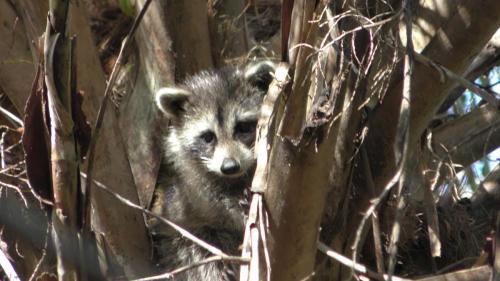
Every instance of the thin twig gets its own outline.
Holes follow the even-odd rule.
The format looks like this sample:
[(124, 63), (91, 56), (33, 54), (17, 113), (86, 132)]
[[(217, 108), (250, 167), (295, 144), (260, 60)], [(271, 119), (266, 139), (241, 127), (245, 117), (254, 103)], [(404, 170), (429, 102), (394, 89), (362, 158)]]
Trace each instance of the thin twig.
[(45, 238), (44, 246), (42, 250), (42, 255), (38, 261), (29, 279), (29, 281), (33, 281), (37, 279), (38, 277), (38, 273), (39, 273), (44, 261), (47, 256), (48, 243), (49, 241), (50, 233), (51, 229), (50, 224), (47, 224), (47, 228)]
[(500, 108), (500, 100), (498, 99), (487, 91), (479, 87), (472, 82), (471, 82), (459, 75), (450, 70), (444, 66), (419, 53), (414, 53), (414, 57), (416, 61), (425, 65), (435, 68), (441, 75), (445, 75), (449, 78), (457, 82), (462, 86), (466, 88), (474, 94), (478, 96), (489, 103), (496, 108)]
[(1, 134), (0, 139), (0, 162), (1, 162), (0, 166), (2, 170), (6, 168), (5, 155), (5, 139), (6, 133), (4, 130)]
[(138, 26), (145, 14), (152, 0), (146, 0), (138, 15), (136, 17), (130, 30), (124, 39), (117, 59), (115, 63), (105, 90), (104, 96), (101, 103), (91, 139), (88, 150), (87, 169), (86, 171), (88, 176), (85, 184), (86, 190), (82, 206), (83, 228), (88, 228), (90, 225), (90, 205), (92, 178), (92, 172), (95, 153), (95, 149), (98, 137), (99, 137), (111, 90), (118, 76), (120, 70), (125, 59), (125, 56), (129, 54), (129, 50), (132, 45), (132, 39), (136, 31)]
[[(318, 250), (342, 264), (347, 267), (353, 268), (357, 272), (378, 280), (388, 280), (388, 275), (385, 274), (383, 275), (373, 271), (361, 264), (354, 262), (350, 259), (336, 252), (325, 244), (319, 241), (317, 243)], [(394, 276), (392, 280), (395, 281), (402, 281), (409, 280), (403, 278), (397, 277)]]
[(347, 31), (345, 31), (340, 35), (336, 37), (332, 40), (326, 44), (322, 44), (322, 48), (327, 48), (334, 44), (340, 40), (348, 35), (352, 34), (359, 31), (376, 27), (379, 27), (396, 19), (401, 15), (402, 11), (402, 9), (400, 9), (391, 16), (389, 18), (381, 20), (377, 22), (372, 22), (368, 24), (362, 25)]
[(17, 116), (6, 109), (0, 106), (0, 112), (3, 114), (16, 125), (19, 125), (21, 128), (23, 125), (23, 121), (18, 117)]
[(18, 275), (7, 256), (3, 251), (4, 250), (0, 249), (0, 265), (2, 268), (8, 280), (13, 281), (19, 281), (21, 280)]
[(380, 194), (375, 198), (371, 200), (371, 204), (363, 216), (360, 222), (356, 232), (355, 240), (352, 247), (353, 252), (352, 255), (352, 260), (355, 264), (357, 259), (357, 254), (359, 251), (358, 247), (359, 247), (362, 234), (364, 232), (364, 228), (368, 219), (372, 216), (379, 206), (383, 201), (383, 200), (392, 189), (392, 188), (399, 180), (402, 173), (403, 166), (399, 166), (398, 169), (392, 178), (388, 182)]
[(21, 190), (18, 186), (13, 185), (3, 182), (0, 181), (0, 186), (2, 186), (8, 188), (14, 189), (21, 198), (22, 199), (25, 206), (28, 207), (28, 204), (26, 199), (23, 194)]
[(270, 255), (268, 247), (267, 238), (268, 220), (267, 213), (265, 210), (262, 200), (260, 197), (258, 209), (259, 223), (259, 230), (262, 241), (266, 265), (267, 281), (271, 281), (271, 264)]
[(180, 267), (169, 272), (158, 275), (141, 278), (137, 279), (133, 279), (132, 281), (145, 281), (165, 279), (173, 279), (177, 275), (181, 273), (195, 268), (206, 264), (219, 261), (230, 262), (241, 264), (246, 264), (249, 260), (241, 257), (233, 256), (227, 257), (217, 256), (213, 256), (197, 262), (195, 262), (185, 266)]
[[(213, 254), (225, 258), (233, 258), (232, 256), (228, 255), (219, 249), (198, 238), (185, 229), (173, 222), (142, 207), (136, 204), (113, 191), (103, 184), (93, 179), (93, 183), (98, 187), (120, 201), (122, 203), (126, 205), (142, 212), (145, 214), (155, 218), (173, 228), (183, 236)], [(81, 176), (88, 179), (87, 175), (81, 172)]]
[(252, 271), (251, 270), (252, 265), (255, 261), (252, 259), (254, 258), (252, 250), (252, 229), (254, 229), (257, 223), (258, 217), (258, 208), (259, 198), (263, 195), (260, 193), (254, 193), (252, 196), (248, 217), (245, 228), (244, 238), (242, 246), (242, 252), (241, 256), (250, 260), (250, 264), (241, 266), (240, 269), (240, 281), (246, 281), (251, 280), (251, 275)]
[[(258, 225), (254, 224), (253, 224), (250, 230), (251, 244), (251, 253), (250, 272), (249, 281), (259, 281), (260, 279), (260, 265), (261, 261), (260, 260), (261, 256), (259, 252), (259, 241), (260, 243), (259, 234), (259, 230)], [(258, 203), (257, 205), (260, 205), (262, 198), (263, 197), (259, 196)], [(257, 219), (260, 220), (260, 218)]]
[[(406, 50), (404, 60), (404, 76), (402, 98), (399, 118), (396, 131), (397, 133), (394, 148), (396, 158), (396, 162), (403, 170), (406, 165), (408, 155), (409, 137), (409, 129), (411, 92), (412, 84), (413, 62), (412, 22), (412, 0), (404, 0), (403, 5), (405, 14), (406, 34)], [(388, 273), (389, 281), (391, 281), (395, 270), (401, 227), (400, 223), (405, 203), (404, 197), (402, 194), (403, 187), (406, 181), (406, 173), (402, 173), (396, 194), (397, 208), (394, 223), (392, 227), (391, 236), (389, 247)]]
[[(426, 207), (424, 211), (426, 216), (428, 233), (432, 257), (441, 257), (441, 250), (440, 231), (438, 217), (435, 200), (434, 199), (433, 192), (436, 188), (439, 181), (440, 175), (440, 171), (443, 164), (443, 160), (439, 160), (438, 164), (436, 168), (436, 173), (431, 181), (430, 186), (424, 186), (424, 203)], [(431, 261), (435, 262), (434, 259)]]
[[(378, 219), (378, 215), (376, 210), (371, 217), (372, 219), (372, 228), (374, 243), (377, 268), (378, 273), (384, 274), (384, 264), (383, 251), (381, 239), (381, 234), (380, 227)], [(375, 185), (373, 181), (373, 177), (372, 175), (367, 152), (365, 146), (361, 147), (362, 158), (363, 164), (366, 176), (367, 181), (367, 185), (370, 191), (372, 196), (375, 196)]]

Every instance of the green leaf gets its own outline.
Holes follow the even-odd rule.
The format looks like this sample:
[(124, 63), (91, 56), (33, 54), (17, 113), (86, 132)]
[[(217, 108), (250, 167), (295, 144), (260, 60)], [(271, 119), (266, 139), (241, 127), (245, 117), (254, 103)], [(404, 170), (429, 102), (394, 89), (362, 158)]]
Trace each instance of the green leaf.
[(135, 0), (118, 0), (118, 4), (122, 12), (127, 15), (131, 17), (133, 17), (135, 14)]

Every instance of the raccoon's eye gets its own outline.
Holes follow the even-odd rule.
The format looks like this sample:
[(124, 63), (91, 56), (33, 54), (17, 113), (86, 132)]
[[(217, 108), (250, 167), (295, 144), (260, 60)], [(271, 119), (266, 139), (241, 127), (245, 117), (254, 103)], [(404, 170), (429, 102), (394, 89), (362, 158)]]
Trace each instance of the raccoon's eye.
[(200, 137), (202, 139), (207, 143), (210, 143), (214, 141), (215, 137), (215, 136), (214, 132), (210, 131), (206, 131), (208, 132), (204, 132)]
[(256, 128), (257, 122), (256, 120), (250, 120), (252, 121), (247, 121), (239, 122), (236, 124), (235, 131), (236, 134), (245, 134), (252, 133), (254, 132)]

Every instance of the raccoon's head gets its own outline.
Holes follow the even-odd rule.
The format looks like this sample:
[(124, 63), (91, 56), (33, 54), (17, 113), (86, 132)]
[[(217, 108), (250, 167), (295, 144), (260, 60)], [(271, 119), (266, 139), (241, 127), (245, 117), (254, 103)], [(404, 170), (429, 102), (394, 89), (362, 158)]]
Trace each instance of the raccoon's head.
[(203, 171), (221, 178), (238, 178), (248, 174), (252, 171), (255, 164), (255, 158), (253, 150), (257, 123), (259, 116), (261, 102), (271, 80), (274, 67), (270, 62), (261, 62), (256, 64), (252, 64), (243, 69), (232, 67), (227, 67), (217, 71), (203, 72), (188, 79), (181, 86), (174, 88), (162, 88), (156, 94), (156, 102), (158, 107), (170, 119), (171, 124), (166, 142), (167, 157), (174, 158), (169, 160), (176, 166), (186, 170)]

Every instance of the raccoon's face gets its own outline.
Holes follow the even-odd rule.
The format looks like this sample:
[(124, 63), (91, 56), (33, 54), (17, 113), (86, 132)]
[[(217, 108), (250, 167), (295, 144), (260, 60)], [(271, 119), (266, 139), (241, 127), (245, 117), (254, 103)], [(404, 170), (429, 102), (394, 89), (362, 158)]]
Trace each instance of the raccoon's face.
[(175, 161), (184, 161), (189, 167), (183, 168), (202, 169), (208, 173), (223, 178), (237, 178), (247, 175), (252, 171), (255, 164), (255, 158), (253, 149), (261, 102), (271, 78), (269, 73), (272, 69), (266, 64), (249, 69), (241, 70), (237, 68), (226, 68), (216, 72), (203, 72), (190, 78), (179, 88), (163, 88), (158, 91), (156, 97), (157, 105), (171, 119), (171, 125), (166, 143), (166, 148), (170, 155), (176, 155)]

